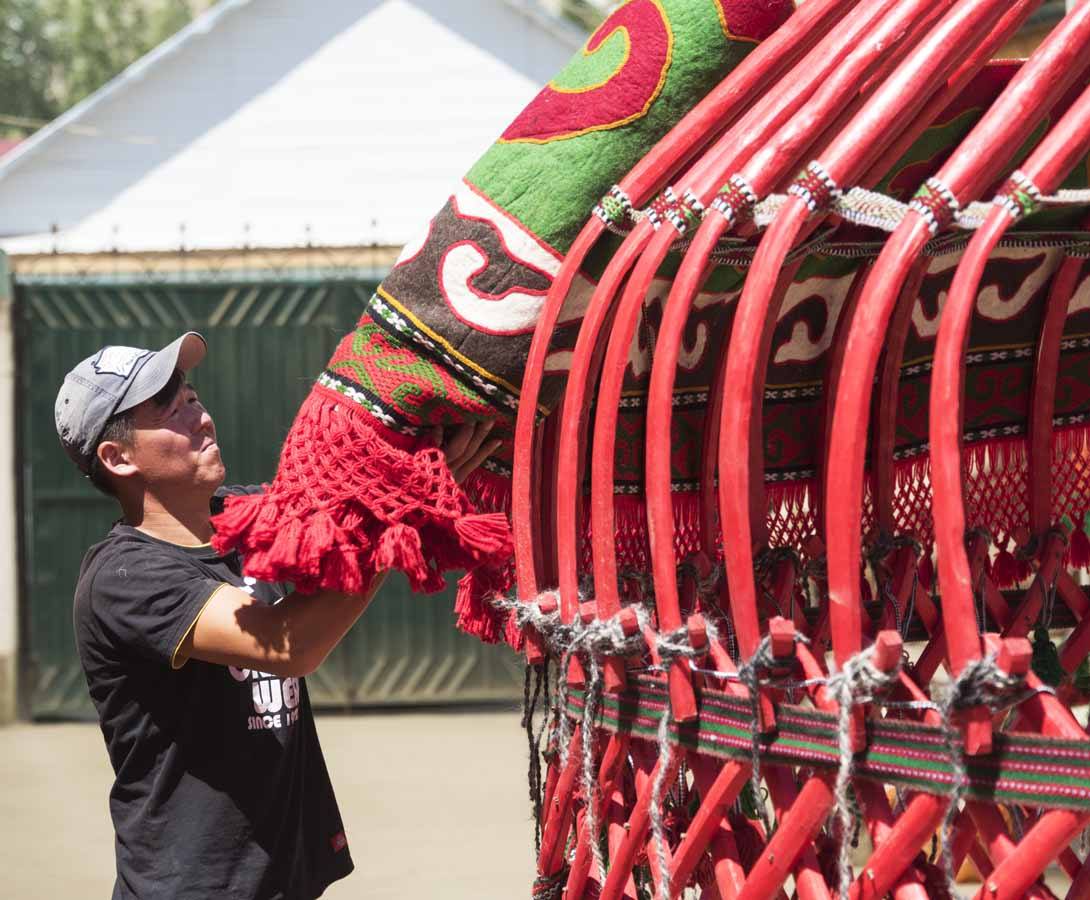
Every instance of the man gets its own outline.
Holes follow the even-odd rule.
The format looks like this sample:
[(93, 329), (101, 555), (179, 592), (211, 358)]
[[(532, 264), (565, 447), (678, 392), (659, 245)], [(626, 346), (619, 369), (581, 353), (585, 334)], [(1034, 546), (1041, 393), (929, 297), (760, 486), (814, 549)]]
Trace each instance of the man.
[[(244, 576), (237, 552), (220, 557), (211, 547), (210, 508), (228, 492), (221, 488), (225, 475), (213, 421), (184, 376), (206, 356), (205, 339), (191, 331), (159, 351), (107, 346), (69, 372), (56, 400), (56, 425), (63, 445), (84, 475), (119, 503), (123, 516), (83, 560), (74, 601), (74, 623), (79, 654), (116, 776), (110, 796), (118, 865), (113, 900), (236, 898), (240, 900), (311, 900), (354, 868), (317, 735), (303, 676), (313, 672), (366, 608), (376, 586), (360, 597), (326, 593), (303, 597)], [(483, 425), (459, 428), (444, 448), (456, 478), (464, 478), (496, 445)]]

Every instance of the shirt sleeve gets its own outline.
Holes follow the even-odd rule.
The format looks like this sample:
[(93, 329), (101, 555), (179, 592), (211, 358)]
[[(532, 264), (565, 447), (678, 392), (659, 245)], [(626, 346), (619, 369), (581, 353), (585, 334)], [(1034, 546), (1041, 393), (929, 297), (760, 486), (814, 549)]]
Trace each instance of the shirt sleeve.
[(211, 512), (215, 516), (223, 511), (226, 499), (233, 496), (244, 496), (264, 494), (266, 486), (262, 485), (242, 485), (222, 486), (215, 491), (210, 503)]
[(92, 587), (91, 605), (106, 637), (118, 650), (179, 669), (187, 660), (177, 658), (177, 650), (213, 596), (224, 584), (166, 551), (153, 546), (142, 545), (128, 549), (105, 562), (95, 577)]

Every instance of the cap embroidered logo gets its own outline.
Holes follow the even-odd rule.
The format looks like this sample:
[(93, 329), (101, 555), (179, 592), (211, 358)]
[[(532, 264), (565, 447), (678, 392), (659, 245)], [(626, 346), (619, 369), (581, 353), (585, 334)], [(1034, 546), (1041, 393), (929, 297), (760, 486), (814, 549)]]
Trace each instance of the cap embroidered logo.
[(118, 346), (111, 346), (102, 349), (92, 363), (97, 374), (113, 374), (125, 379), (129, 377), (137, 363), (146, 356), (150, 355), (151, 351), (134, 348)]

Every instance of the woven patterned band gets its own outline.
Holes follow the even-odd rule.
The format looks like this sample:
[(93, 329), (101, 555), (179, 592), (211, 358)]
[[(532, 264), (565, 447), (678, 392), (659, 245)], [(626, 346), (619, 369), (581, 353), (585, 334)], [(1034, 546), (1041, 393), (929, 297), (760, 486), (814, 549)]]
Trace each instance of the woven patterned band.
[(805, 202), (811, 213), (826, 210), (840, 198), (842, 192), (836, 182), (820, 162), (814, 160), (809, 163), (804, 171), (800, 173), (788, 188), (788, 194), (799, 197)]
[(960, 209), (960, 204), (951, 190), (937, 178), (933, 177), (927, 180), (917, 193), (908, 207), (922, 216), (927, 222), (932, 235), (936, 235), (954, 221)]
[(739, 174), (734, 174), (720, 190), (711, 204), (710, 208), (722, 215), (732, 227), (757, 204), (759, 198), (747, 180)]
[[(997, 732), (992, 755), (965, 757), (969, 779), (965, 795), (980, 801), (1014, 803), (1035, 807), (1090, 810), (1090, 742), (1046, 738), (1026, 734)], [(902, 720), (868, 719), (869, 745), (854, 761), (853, 776), (944, 796), (954, 788), (954, 777), (947, 734), (940, 728)], [(670, 742), (704, 755), (749, 763), (752, 750), (752, 736), (756, 727), (749, 702), (706, 687), (698, 695), (698, 720), (684, 725), (670, 724)], [(840, 760), (837, 716), (785, 703), (777, 708), (778, 732), (760, 749), (762, 761), (836, 772)], [(596, 718), (597, 727), (655, 741), (668, 698), (664, 682), (649, 676), (637, 676), (624, 694), (603, 694)], [(567, 697), (567, 714), (581, 720), (584, 692), (572, 688)]]
[(1016, 221), (1035, 212), (1041, 205), (1044, 199), (1041, 191), (1027, 175), (1020, 170), (1014, 172), (1008, 180), (1006, 184), (996, 197), (994, 203), (1004, 208), (1012, 217)]
[(608, 225), (611, 224), (617, 226), (624, 224), (630, 217), (633, 209), (631, 200), (627, 193), (618, 185), (614, 185), (593, 209), (593, 213)]

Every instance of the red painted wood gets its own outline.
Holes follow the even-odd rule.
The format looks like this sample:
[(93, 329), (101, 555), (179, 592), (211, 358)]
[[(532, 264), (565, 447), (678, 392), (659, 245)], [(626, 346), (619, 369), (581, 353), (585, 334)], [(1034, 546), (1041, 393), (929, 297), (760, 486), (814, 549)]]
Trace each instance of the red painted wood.
[[(723, 218), (709, 215), (698, 230), (670, 292), (656, 343), (648, 402), (648, 441), (646, 453), (648, 515), (657, 603), (671, 611), (678, 606), (674, 581), (677, 563), (673, 548), (674, 535), (668, 442), (652, 439), (654, 435), (670, 434), (673, 392), (681, 335), (694, 299), (708, 273), (707, 257), (727, 228)], [(817, 85), (835, 69), (853, 40), (857, 40), (878, 13), (891, 3), (861, 8), (813, 50), (783, 84), (775, 86), (714, 148), (707, 163), (678, 188), (691, 188), (703, 202), (709, 202), (714, 191), (744, 162), (752, 148), (767, 140), (806, 101)], [(645, 288), (657, 266), (648, 264), (640, 282), (634, 278), (629, 301), (643, 302), (639, 287)], [(706, 548), (710, 549), (715, 531), (713, 513), (706, 502), (702, 522)], [(706, 429), (704, 461), (714, 467), (716, 428)], [(707, 499), (715, 496), (709, 465), (705, 466), (702, 493)], [(711, 409), (718, 407), (719, 390), (712, 386)], [(612, 555), (612, 547), (597, 547), (605, 555)], [(603, 530), (611, 542), (613, 529)]]
[[(869, 381), (872, 376), (874, 363), (866, 358), (860, 366), (859, 354), (852, 354), (855, 367), (856, 385), (847, 387), (843, 381), (838, 390), (837, 420), (834, 424), (832, 466), (829, 473), (829, 500), (835, 496), (849, 501), (847, 522), (859, 522), (858, 513), (861, 498), (862, 454), (856, 447), (858, 460), (838, 456), (837, 445), (857, 440), (858, 427), (855, 423), (866, 416), (864, 401), (869, 392)], [(858, 537), (850, 527), (844, 530), (834, 529), (830, 532), (830, 582), (834, 610), (855, 608), (857, 601), (857, 577), (859, 556)], [(909, 218), (890, 242), (868, 284), (869, 293), (889, 296), (894, 286), (902, 283), (910, 265), (907, 261), (927, 237), (926, 231)], [(872, 358), (877, 356), (878, 345), (874, 343), (884, 334), (889, 313), (889, 300), (883, 300), (884, 308), (877, 310), (863, 308), (873, 304), (873, 297), (865, 297), (849, 338), (849, 348), (854, 336), (864, 345), (860, 350)], [(899, 259), (897, 251), (903, 247), (909, 251)], [(848, 405), (841, 404), (847, 394)], [(868, 331), (862, 331), (864, 321)]]
[[(980, 641), (974, 626), (972, 584), (962, 538), (965, 528), (961, 478), (961, 447), (963, 379), (962, 363), (978, 287), (989, 255), (1013, 221), (1007, 213), (998, 207), (975, 235), (958, 268), (941, 319), (933, 366), (930, 412), (930, 437), (935, 527), (946, 636), (952, 668), (955, 674), (981, 655)], [(995, 165), (981, 164), (981, 160), (1006, 160), (1024, 139), (1025, 131), (1039, 121), (1085, 68), (1090, 39), (1090, 7), (1085, 6), (1068, 16), (1023, 68), (940, 173), (939, 178), (961, 199), (971, 199), (997, 176)], [(1022, 169), (1046, 192), (1053, 190), (1064, 172), (1058, 167), (1068, 161), (1067, 148), (1048, 140), (1055, 133), (1070, 141), (1071, 133), (1061, 126), (1053, 131)], [(990, 716), (978, 712), (970, 716), (966, 731), (966, 753), (986, 752), (990, 745)]]
[[(941, 89), (931, 95), (917, 116), (919, 121), (933, 122), (973, 78), (1019, 30), (1026, 20), (1041, 4), (1042, 0), (1015, 0), (1001, 17), (987, 37), (975, 43), (967, 42), (966, 46), (970, 49), (960, 66)], [(865, 185), (877, 184), (905, 154), (918, 138), (918, 134), (909, 128), (898, 135), (894, 143), (881, 153), (860, 182)]]
[[(1042, 535), (1053, 524), (1051, 511), (1053, 420), (1061, 341), (1070, 300), (1082, 278), (1084, 263), (1082, 259), (1066, 258), (1052, 279), (1042, 327), (1038, 340), (1033, 389), (1030, 406), (1028, 467), (1029, 483), (1030, 529), (1036, 535)], [(1067, 145), (1076, 150), (1080, 145), (1077, 134), (1069, 134)], [(1090, 115), (1090, 104), (1082, 109), (1083, 116)], [(1063, 128), (1065, 122), (1072, 122), (1069, 115), (1057, 127)]]
[[(883, 825), (889, 826), (889, 822), (884, 816), (883, 812), (880, 807), (871, 808), (869, 805), (867, 809), (868, 824), (872, 829), (879, 828)], [(1040, 833), (1045, 834), (1052, 834), (1057, 833), (1064, 824), (1058, 820), (1054, 818), (1048, 820), (1045, 824), (1045, 829)], [(1043, 723), (1051, 723), (1051, 727), (1055, 728), (1057, 725), (1052, 720), (1055, 715), (1055, 710), (1048, 711), (1048, 704), (1042, 701), (1041, 706), (1045, 711), (1040, 714)], [(1017, 872), (1010, 875), (1013, 883), (1018, 883), (1016, 879), (1025, 877)], [(899, 888), (909, 892), (912, 888), (911, 883), (902, 883)], [(781, 802), (777, 804), (782, 811), (786, 812), (789, 807)], [(717, 883), (716, 890), (721, 892), (722, 886)], [(999, 886), (1001, 890), (1006, 889), (1006, 883)], [(929, 816), (922, 816), (921, 821), (927, 820)], [(784, 818), (793, 821), (790, 814)], [(929, 815), (934, 816), (934, 810), (931, 810)], [(800, 894), (802, 891), (802, 883), (800, 880)], [(602, 328), (607, 327), (604, 322)], [(675, 859), (675, 865), (679, 862)], [(897, 870), (899, 873), (903, 868)], [(1047, 831), (1050, 827), (1051, 832)], [(891, 872), (892, 867), (888, 868)], [(779, 836), (779, 832), (777, 832), (777, 837)]]
[(582, 747), (582, 730), (577, 726), (573, 733), (569, 748), (567, 763), (560, 772), (552, 796), (547, 818), (544, 825), (541, 846), (538, 858), (538, 872), (542, 875), (552, 875), (559, 871), (564, 861), (564, 845), (571, 822), (571, 804), (574, 787), (579, 774), (579, 763)]
[[(822, 379), (823, 389), (822, 415), (820, 433), (822, 437), (818, 451), (817, 465), (818, 477), (812, 494), (818, 517), (818, 534), (825, 534), (827, 527), (827, 504), (824, 497), (824, 490), (828, 460), (827, 453), (831, 431), (833, 409), (840, 372), (844, 363), (846, 344), (850, 324), (854, 316), (859, 297), (873, 264), (869, 259), (856, 273), (838, 316)], [(825, 553), (822, 541), (820, 553), (811, 553), (811, 557)]]
[[(791, 822), (781, 822), (758, 861), (748, 875), (745, 885), (739, 895), (739, 900), (764, 900), (775, 892), (791, 873), (794, 863), (802, 849), (810, 846), (833, 804), (832, 780), (824, 777), (813, 777), (806, 782), (792, 807), (800, 813), (791, 817)], [(827, 887), (824, 895), (829, 897)]]
[[(676, 851), (671, 872), (671, 882), (675, 894), (679, 893), (706, 852), (711, 838), (723, 824), (725, 814), (750, 776), (750, 767), (733, 761), (721, 764), (712, 779), (704, 779), (701, 803)], [(737, 893), (740, 884), (730, 884), (729, 889)], [(720, 886), (720, 892), (727, 888), (725, 884)]]
[(894, 518), (894, 453), (896, 438), (897, 403), (901, 368), (903, 363), (904, 350), (920, 288), (927, 271), (930, 259), (922, 257), (912, 268), (903, 286), (884, 340), (885, 347), (880, 369), (874, 417), (871, 470), (873, 474), (875, 515), (880, 534), (892, 537), (896, 532)]
[[(852, 365), (842, 369), (838, 385), (830, 448), (826, 501), (838, 510), (837, 520), (827, 533), (830, 601), (834, 640), (839, 632), (849, 637), (836, 649), (839, 664), (858, 651), (858, 634), (861, 627), (859, 585), (861, 558), (859, 524), (861, 520), (865, 444), (858, 436), (866, 432), (872, 381), (894, 303), (915, 264), (916, 250), (931, 236), (925, 225), (908, 219), (891, 239), (867, 281), (847, 338), (846, 353)], [(1004, 9), (1002, 3), (986, 8), (981, 4), (958, 6), (933, 33), (937, 43), (924, 43), (922, 57), (913, 57), (878, 93), (871, 106), (855, 121), (828, 156), (838, 173), (847, 167), (838, 154), (842, 147), (858, 161), (860, 144), (866, 146), (871, 135), (889, 125), (879, 117), (903, 104), (902, 95), (927, 96), (928, 53), (939, 57), (942, 47), (972, 45), (971, 37), (983, 29), (992, 29)], [(947, 54), (940, 84), (957, 64), (957, 57)], [(910, 249), (903, 259), (896, 253), (901, 244)]]
[(615, 900), (620, 896), (639, 851), (646, 842), (650, 827), (649, 812), (653, 783), (659, 767), (663, 765), (667, 766), (667, 781), (675, 776), (680, 760), (681, 753), (674, 753), (666, 760), (660, 759), (655, 763), (655, 768), (639, 787), (637, 799), (627, 824), (627, 832), (612, 861), (610, 871), (601, 892), (599, 900)]
[[(756, 49), (727, 78), (689, 113), (647, 154), (619, 184), (637, 206), (642, 206), (663, 183), (711, 138), (740, 114), (757, 90), (774, 80), (811, 48), (859, 0), (812, 0)], [(522, 383), (514, 446), (512, 514), (519, 596), (526, 600), (537, 595), (541, 587), (535, 565), (534, 550), (537, 540), (533, 495), (535, 470), (533, 464), (535, 420), (548, 346), (565, 299), (586, 257), (605, 230), (604, 223), (593, 215), (574, 241), (547, 296), (533, 336)]]

